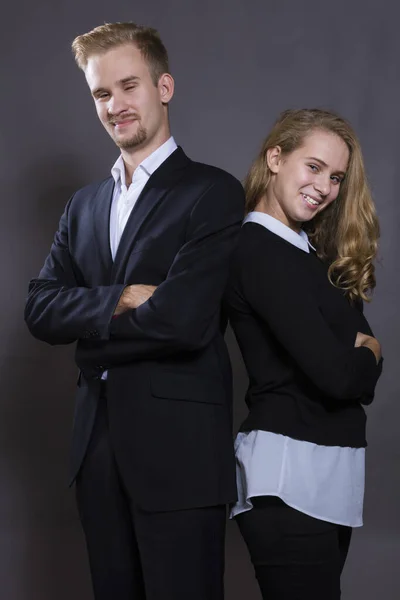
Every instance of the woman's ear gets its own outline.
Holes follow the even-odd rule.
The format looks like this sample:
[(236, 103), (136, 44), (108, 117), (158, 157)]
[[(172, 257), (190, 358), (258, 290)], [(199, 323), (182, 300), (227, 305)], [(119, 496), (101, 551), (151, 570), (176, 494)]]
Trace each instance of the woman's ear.
[(280, 146), (275, 146), (267, 150), (267, 165), (271, 173), (278, 173), (282, 160), (282, 152)]

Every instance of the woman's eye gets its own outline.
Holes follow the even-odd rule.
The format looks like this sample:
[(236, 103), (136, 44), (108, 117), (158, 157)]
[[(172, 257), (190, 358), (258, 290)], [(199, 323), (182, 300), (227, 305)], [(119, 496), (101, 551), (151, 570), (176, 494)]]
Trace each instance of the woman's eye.
[(313, 164), (309, 164), (311, 165), (308, 165), (313, 172), (315, 172), (315, 173), (319, 171), (318, 166)]
[(332, 176), (331, 178), (334, 183), (339, 184), (342, 182), (342, 178), (341, 178), (338, 176)]

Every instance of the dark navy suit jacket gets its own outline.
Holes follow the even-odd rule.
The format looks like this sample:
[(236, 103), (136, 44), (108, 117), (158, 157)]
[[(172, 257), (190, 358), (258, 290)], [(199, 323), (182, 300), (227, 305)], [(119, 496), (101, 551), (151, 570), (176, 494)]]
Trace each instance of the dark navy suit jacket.
[[(76, 361), (80, 370), (73, 435), (71, 481), (75, 478), (84, 457), (95, 418), (102, 373), (108, 371), (107, 397), (111, 440), (119, 467), (138, 505), (148, 510), (164, 510), (221, 504), (235, 500), (236, 494), (231, 428), (232, 385), (230, 363), (223, 337), (224, 329), (221, 316), (221, 300), (227, 279), (230, 256), (236, 244), (244, 212), (244, 195), (240, 182), (222, 170), (191, 161), (179, 147), (151, 176), (130, 215), (113, 262), (110, 251), (109, 222), (114, 183), (112, 177), (79, 190), (68, 202), (50, 252), (38, 277), (31, 281), (25, 312), (27, 325), (34, 336), (51, 344), (76, 343)], [(151, 299), (138, 308), (113, 318), (114, 310), (125, 286), (138, 283), (158, 286)]]

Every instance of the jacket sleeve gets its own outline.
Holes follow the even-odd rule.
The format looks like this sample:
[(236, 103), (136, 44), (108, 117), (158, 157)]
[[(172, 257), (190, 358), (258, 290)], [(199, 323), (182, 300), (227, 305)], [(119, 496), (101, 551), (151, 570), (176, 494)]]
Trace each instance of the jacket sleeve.
[(307, 284), (293, 265), (289, 263), (281, 264), (272, 257), (240, 264), (240, 276), (242, 293), (252, 308), (265, 323), (274, 336), (306, 376), (325, 394), (338, 400), (347, 401), (364, 398), (372, 395), (381, 371), (381, 363), (377, 364), (373, 352), (367, 347), (349, 348), (337, 338), (325, 320), (313, 294), (309, 292)]
[(109, 326), (116, 306), (125, 285), (101, 286), (91, 288), (81, 285), (77, 280), (76, 273), (68, 246), (68, 213), (72, 198), (67, 205), (64, 213), (61, 218), (50, 252), (38, 277), (30, 281), (24, 316), (27, 326), (34, 337), (51, 344), (68, 344), (80, 339), (109, 339)]
[(184, 351), (198, 350), (209, 344), (219, 329), (221, 301), (228, 275), (230, 257), (235, 247), (244, 213), (244, 194), (241, 184), (235, 179), (230, 177), (215, 181), (199, 198), (190, 213), (185, 242), (177, 254), (165, 280), (157, 288), (152, 297), (138, 308), (124, 313), (112, 320), (110, 327), (110, 338), (108, 342), (83, 343), (78, 347), (77, 358), (80, 365), (101, 363), (106, 367), (136, 360), (162, 357)]
[[(359, 320), (358, 329), (360, 332), (374, 337), (374, 334), (370, 327), (369, 323), (364, 315), (364, 304), (361, 299), (354, 302), (354, 307), (358, 310)], [(369, 405), (373, 402), (375, 394), (375, 385), (369, 391), (369, 392), (360, 398), (360, 403), (364, 405)], [(381, 358), (377, 366), (378, 367), (377, 378), (381, 376), (383, 368), (383, 358)]]

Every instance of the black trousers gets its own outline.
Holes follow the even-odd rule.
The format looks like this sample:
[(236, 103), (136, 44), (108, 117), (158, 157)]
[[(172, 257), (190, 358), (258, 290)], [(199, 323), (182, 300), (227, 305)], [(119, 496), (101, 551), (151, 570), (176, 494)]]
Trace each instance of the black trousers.
[(76, 486), (78, 510), (86, 539), (95, 600), (222, 600), (224, 596), (223, 587), (224, 564), (225, 506), (221, 506), (153, 513), (139, 509), (126, 490), (113, 453), (109, 435), (106, 405), (106, 398), (102, 396), (87, 454), (77, 478)]
[(236, 520), (249, 551), (263, 599), (267, 600), (340, 600), (340, 576), (346, 559), (351, 537), (352, 528), (337, 525), (313, 518), (290, 507), (277, 497), (252, 498), (253, 510), (237, 515)]

